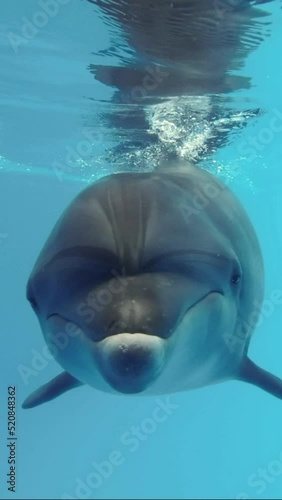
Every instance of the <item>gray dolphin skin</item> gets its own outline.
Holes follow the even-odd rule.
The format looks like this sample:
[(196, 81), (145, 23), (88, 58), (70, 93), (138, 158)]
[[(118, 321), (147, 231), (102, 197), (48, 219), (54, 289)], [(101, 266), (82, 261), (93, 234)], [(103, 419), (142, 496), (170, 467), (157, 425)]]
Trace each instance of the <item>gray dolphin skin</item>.
[(115, 394), (159, 395), (188, 390), (234, 379), (254, 384), (278, 397), (282, 398), (282, 381), (254, 364), (247, 355), (250, 338), (258, 320), (264, 289), (263, 263), (259, 244), (252, 225), (240, 203), (226, 186), (212, 174), (195, 166), (187, 165), (148, 173), (122, 173), (109, 175), (97, 181), (78, 195), (58, 220), (36, 263), (27, 284), (27, 296), (38, 318), (46, 343), (64, 372), (30, 395), (23, 404), (23, 408), (30, 408), (50, 400), (72, 388), (85, 384), (99, 390)]

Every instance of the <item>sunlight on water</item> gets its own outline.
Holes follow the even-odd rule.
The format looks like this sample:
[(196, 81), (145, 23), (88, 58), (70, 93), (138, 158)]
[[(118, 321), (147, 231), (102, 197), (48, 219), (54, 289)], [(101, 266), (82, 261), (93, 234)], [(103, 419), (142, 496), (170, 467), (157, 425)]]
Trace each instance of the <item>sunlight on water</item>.
[(170, 147), (174, 149), (179, 158), (186, 159), (190, 161), (197, 161), (203, 152), (207, 152), (207, 140), (212, 136), (212, 128), (207, 118), (211, 110), (210, 98), (206, 96), (196, 96), (192, 98), (175, 98), (165, 103), (157, 104), (147, 111), (149, 122), (151, 126), (152, 133), (156, 133), (159, 139), (163, 143), (168, 143)]

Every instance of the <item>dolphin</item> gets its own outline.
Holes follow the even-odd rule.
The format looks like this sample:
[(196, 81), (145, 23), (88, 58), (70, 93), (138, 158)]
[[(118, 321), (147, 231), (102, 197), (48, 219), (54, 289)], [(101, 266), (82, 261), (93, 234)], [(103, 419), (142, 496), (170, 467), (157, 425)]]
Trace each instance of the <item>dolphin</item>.
[(160, 395), (189, 390), (230, 380), (239, 380), (256, 385), (282, 399), (282, 381), (256, 365), (247, 355), (251, 336), (259, 319), (264, 290), (264, 275), (262, 254), (253, 226), (239, 201), (217, 177), (198, 167), (189, 164), (176, 167), (172, 164), (161, 170), (148, 173), (118, 173), (101, 178), (78, 195), (60, 217), (37, 260), (27, 284), (27, 297), (37, 316), (48, 348), (65, 371), (31, 394), (23, 404), (23, 408), (31, 408), (46, 402), (75, 387), (85, 383), (98, 390), (114, 394)]

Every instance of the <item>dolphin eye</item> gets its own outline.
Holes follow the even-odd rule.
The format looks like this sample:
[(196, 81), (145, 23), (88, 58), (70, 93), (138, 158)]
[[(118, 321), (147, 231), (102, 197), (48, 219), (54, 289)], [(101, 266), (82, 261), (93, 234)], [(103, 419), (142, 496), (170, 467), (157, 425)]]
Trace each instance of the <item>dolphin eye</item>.
[(232, 275), (231, 282), (232, 284), (237, 285), (240, 283), (241, 279), (241, 275), (237, 273), (235, 273)]
[(33, 297), (29, 297), (31, 298), (28, 298), (28, 300), (31, 306), (34, 310), (37, 310), (38, 309), (38, 305), (36, 301)]

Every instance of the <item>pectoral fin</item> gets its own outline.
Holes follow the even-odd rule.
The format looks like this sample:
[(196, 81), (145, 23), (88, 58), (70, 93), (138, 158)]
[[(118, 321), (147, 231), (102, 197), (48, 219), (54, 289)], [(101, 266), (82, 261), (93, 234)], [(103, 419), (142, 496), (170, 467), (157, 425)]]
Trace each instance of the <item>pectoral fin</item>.
[(238, 379), (243, 381), (257, 386), (278, 398), (282, 399), (282, 380), (269, 372), (263, 369), (258, 366), (247, 357), (246, 358), (242, 365), (240, 373)]
[(57, 397), (67, 391), (76, 387), (78, 387), (83, 384), (71, 375), (66, 372), (64, 372), (59, 375), (46, 384), (42, 386), (26, 398), (22, 405), (24, 409), (32, 408), (41, 404), (49, 401)]

